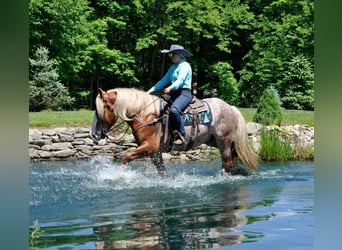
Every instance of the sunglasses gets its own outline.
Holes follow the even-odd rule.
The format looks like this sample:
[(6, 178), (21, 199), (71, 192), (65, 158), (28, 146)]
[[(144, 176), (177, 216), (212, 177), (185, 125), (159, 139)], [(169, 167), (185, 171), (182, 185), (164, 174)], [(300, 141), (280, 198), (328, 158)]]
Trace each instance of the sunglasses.
[(168, 53), (169, 58), (171, 58), (175, 55), (177, 54), (173, 53)]

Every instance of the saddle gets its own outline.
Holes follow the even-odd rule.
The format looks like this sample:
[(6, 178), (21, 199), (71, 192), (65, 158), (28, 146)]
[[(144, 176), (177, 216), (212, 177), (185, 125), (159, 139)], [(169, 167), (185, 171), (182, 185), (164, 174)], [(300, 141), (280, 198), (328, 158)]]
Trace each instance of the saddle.
[[(190, 141), (187, 146), (188, 149), (192, 146), (193, 142), (200, 131), (199, 124), (207, 124), (211, 123), (212, 119), (212, 115), (211, 110), (208, 104), (204, 101), (199, 99), (193, 95), (192, 101), (190, 103), (183, 112), (182, 117), (184, 122), (184, 126), (191, 126), (191, 132)], [(164, 131), (161, 143), (162, 146), (167, 149), (168, 152), (172, 150), (173, 146), (173, 135), (172, 131), (169, 131), (169, 110), (172, 103), (169, 95), (164, 94), (160, 97), (164, 103), (162, 105), (162, 112), (165, 117), (162, 121), (164, 127)]]

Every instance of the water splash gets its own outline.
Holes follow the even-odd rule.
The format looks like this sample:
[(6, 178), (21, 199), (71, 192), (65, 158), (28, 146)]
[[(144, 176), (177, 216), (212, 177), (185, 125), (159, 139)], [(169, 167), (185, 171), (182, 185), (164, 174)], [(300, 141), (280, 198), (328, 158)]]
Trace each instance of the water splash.
[(137, 163), (131, 163), (127, 165), (122, 165), (112, 161), (107, 158), (96, 156), (88, 164), (87, 162), (88, 168), (92, 168), (90, 175), (93, 176), (94, 184), (103, 187), (109, 188), (115, 190), (142, 188), (150, 188), (152, 187), (174, 189), (185, 189), (209, 186), (215, 184), (240, 181), (246, 179), (246, 177), (238, 176), (231, 176), (221, 172), (218, 166), (209, 164), (201, 163), (205, 166), (197, 166), (200, 164), (183, 164), (179, 166), (181, 164), (168, 164), (164, 177), (159, 175), (152, 163), (140, 161)]

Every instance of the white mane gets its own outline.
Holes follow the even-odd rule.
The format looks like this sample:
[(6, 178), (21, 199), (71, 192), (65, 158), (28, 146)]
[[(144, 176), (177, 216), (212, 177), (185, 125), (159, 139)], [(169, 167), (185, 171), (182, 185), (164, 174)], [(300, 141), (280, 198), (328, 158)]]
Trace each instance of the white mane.
[(159, 115), (160, 111), (160, 104), (159, 97), (155, 96), (143, 91), (132, 88), (118, 88), (112, 89), (107, 91), (107, 93), (116, 92), (116, 99), (114, 104), (112, 108), (115, 115), (119, 117), (124, 120), (129, 121), (134, 119), (138, 119), (152, 114)]

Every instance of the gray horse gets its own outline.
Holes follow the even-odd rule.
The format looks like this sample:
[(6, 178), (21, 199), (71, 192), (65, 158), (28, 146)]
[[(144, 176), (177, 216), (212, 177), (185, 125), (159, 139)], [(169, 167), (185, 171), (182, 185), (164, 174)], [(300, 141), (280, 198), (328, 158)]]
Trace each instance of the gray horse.
[[(96, 111), (93, 122), (91, 132), (91, 136), (93, 140), (98, 141), (106, 135), (103, 131), (108, 131), (116, 122), (120, 118), (130, 126), (138, 146), (134, 149), (124, 155), (121, 159), (121, 163), (126, 163), (135, 159), (150, 156), (152, 160), (157, 167), (159, 173), (164, 173), (165, 169), (164, 163), (162, 157), (162, 152), (168, 151), (169, 147), (167, 146), (168, 130), (165, 124), (165, 115), (161, 104), (162, 102), (160, 97), (132, 88), (117, 88), (106, 91), (100, 89), (96, 101)], [(174, 150), (188, 150), (193, 149), (204, 143), (210, 146), (217, 147), (220, 151), (222, 163), (222, 167), (227, 173), (248, 175), (249, 171), (239, 165), (239, 159), (253, 170), (257, 171), (258, 157), (249, 145), (245, 119), (237, 108), (226, 103), (220, 99), (216, 98), (208, 98), (201, 101), (206, 104), (208, 110), (210, 110), (210, 115), (206, 117), (206, 121), (204, 124), (196, 119), (197, 126), (194, 131), (195, 124), (185, 126), (186, 134), (191, 140), (180, 146), (175, 146)]]

